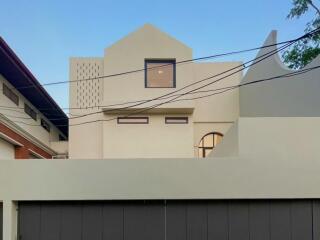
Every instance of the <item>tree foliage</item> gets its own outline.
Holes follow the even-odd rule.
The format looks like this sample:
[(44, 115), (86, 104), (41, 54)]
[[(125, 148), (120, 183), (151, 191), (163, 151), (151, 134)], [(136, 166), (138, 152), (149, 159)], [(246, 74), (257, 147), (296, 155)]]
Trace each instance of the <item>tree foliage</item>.
[[(288, 50), (284, 52), (283, 57), (284, 61), (290, 68), (294, 69), (298, 69), (302, 68), (310, 62), (316, 57), (320, 54), (320, 32), (308, 38), (306, 38), (297, 42)], [(306, 24), (305, 32), (309, 32), (320, 27), (320, 11), (319, 7), (315, 4), (314, 0), (293, 0), (293, 6), (289, 13), (287, 17), (289, 19), (298, 19), (309, 11), (314, 11), (315, 14), (312, 20)]]

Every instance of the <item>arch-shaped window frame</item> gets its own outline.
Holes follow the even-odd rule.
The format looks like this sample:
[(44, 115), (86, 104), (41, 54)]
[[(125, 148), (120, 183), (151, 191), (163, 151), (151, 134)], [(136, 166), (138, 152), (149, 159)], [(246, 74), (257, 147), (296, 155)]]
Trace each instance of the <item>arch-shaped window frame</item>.
[[(198, 156), (199, 158), (203, 158), (207, 157), (207, 156), (216, 146), (221, 140), (217, 142), (215, 139), (215, 135), (220, 136), (218, 137), (223, 138), (224, 135), (222, 133), (218, 132), (209, 132), (203, 136), (199, 142), (198, 147)], [(204, 141), (206, 137), (210, 136), (211, 134), (212, 136), (212, 146), (205, 146), (205, 141)], [(206, 152), (209, 151), (209, 152), (207, 155)]]

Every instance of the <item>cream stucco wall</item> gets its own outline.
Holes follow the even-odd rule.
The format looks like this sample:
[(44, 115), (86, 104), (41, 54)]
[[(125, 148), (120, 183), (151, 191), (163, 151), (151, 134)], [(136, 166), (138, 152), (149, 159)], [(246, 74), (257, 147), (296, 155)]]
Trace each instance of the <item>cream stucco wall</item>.
[[(139, 69), (144, 69), (145, 59), (176, 59), (177, 62), (188, 59), (192, 59), (192, 50), (180, 42), (152, 26), (147, 24), (141, 28), (117, 42), (113, 45), (105, 49), (104, 64), (104, 74), (107, 75), (127, 71)], [(145, 88), (145, 81), (144, 70), (139, 72), (106, 79), (103, 81), (104, 85), (103, 104), (104, 105), (126, 101), (133, 101), (139, 99), (148, 99), (172, 92), (175, 89), (169, 88)], [(193, 81), (193, 76), (192, 65), (186, 63), (176, 67), (176, 87), (177, 89), (189, 84)], [(174, 103), (169, 106), (174, 106)]]
[[(69, 158), (78, 159), (89, 158), (87, 159), (103, 158), (103, 135), (102, 122), (94, 122), (94, 121), (105, 118), (101, 112), (100, 114), (88, 116), (80, 119), (69, 119)], [(76, 124), (85, 122), (92, 122), (92, 123), (76, 125)]]
[[(240, 115), (244, 117), (320, 117), (320, 93), (319, 95), (320, 84), (319, 77), (320, 73), (320, 69), (318, 68), (309, 72), (287, 78), (280, 78), (270, 81), (250, 85), (242, 87), (240, 91)], [(293, 70), (289, 70), (281, 61), (279, 55), (275, 55), (262, 62), (250, 68), (242, 80), (242, 83), (247, 83), (256, 80), (268, 78), (294, 72)], [(272, 31), (264, 43), (266, 45), (271, 45), (277, 43), (276, 38), (277, 36), (276, 31)], [(320, 65), (320, 55), (304, 68), (307, 69)], [(276, 50), (276, 46), (260, 50), (257, 57), (262, 55), (269, 51)]]
[(216, 151), (210, 156), (215, 157), (227, 157), (234, 156), (247, 157), (264, 156), (270, 158), (278, 158), (285, 159), (298, 158), (302, 160), (312, 157), (315, 158), (320, 158), (319, 141), (320, 127), (319, 129), (320, 117), (267, 117), (263, 118), (249, 117), (245, 118), (241, 117), (232, 128), (225, 136), (221, 143), (217, 147)]
[[(179, 159), (172, 158), (166, 159), (132, 159), (86, 160), (71, 160), (65, 161), (57, 160), (45, 161), (39, 160), (17, 161), (0, 161), (0, 200), (101, 200), (124, 199), (196, 199), (263, 198), (320, 198), (319, 181), (320, 159), (317, 154), (299, 155), (274, 155), (229, 157), (201, 159), (189, 159), (185, 158)], [(248, 124), (250, 124), (250, 119), (244, 119)], [(320, 119), (316, 119), (317, 123), (320, 123)], [(296, 148), (295, 153), (301, 150)], [(266, 123), (267, 119), (262, 123)]]
[(5, 140), (0, 138), (0, 160), (4, 160), (4, 159), (8, 160), (10, 159), (14, 159), (15, 154), (15, 150), (14, 145)]
[[(144, 68), (145, 59), (174, 59), (178, 62), (192, 58), (192, 50), (187, 46), (151, 25), (147, 24), (105, 49), (104, 58), (70, 58), (70, 104), (72, 116), (87, 114), (91, 115), (75, 119), (70, 119), (69, 142), (69, 158), (116, 158), (137, 157), (141, 158), (154, 157), (193, 157), (198, 155), (195, 147), (204, 135), (211, 132), (220, 132), (224, 135), (239, 115), (239, 99), (238, 90), (231, 91), (224, 94), (198, 100), (184, 100), (162, 105), (154, 109), (139, 114), (135, 114), (154, 104), (160, 104), (170, 99), (161, 99), (115, 112), (116, 107), (126, 107), (134, 104), (109, 106), (113, 104), (152, 99), (172, 92), (203, 79), (220, 73), (240, 65), (240, 62), (205, 62), (201, 63), (191, 62), (176, 65), (176, 88), (145, 88), (145, 74), (143, 70), (134, 73), (80, 82), (72, 82), (73, 80), (110, 75)], [(116, 124), (116, 119), (109, 121), (113, 118), (128, 115), (141, 115), (150, 117), (150, 124), (144, 125), (131, 124), (123, 125)], [(211, 85), (203, 90), (209, 90), (238, 84), (242, 75), (238, 73), (235, 75)], [(186, 125), (177, 124), (168, 125), (164, 124), (164, 118), (169, 115), (188, 116), (190, 122)], [(224, 76), (224, 75), (196, 84), (179, 93), (183, 93)], [(182, 99), (201, 96), (209, 93), (198, 93), (181, 97)], [(103, 110), (105, 114), (91, 114)], [(79, 123), (86, 123), (78, 126), (72, 126)]]
[[(165, 116), (182, 116), (169, 114), (165, 115), (161, 114), (159, 115), (153, 114), (149, 116), (149, 124), (119, 124), (115, 121), (111, 121), (103, 123), (103, 134), (104, 138), (103, 141), (104, 147), (103, 158), (149, 158), (153, 157), (162, 158), (190, 158), (194, 156), (193, 149), (193, 137), (192, 116), (188, 115), (182, 115), (189, 117), (189, 124), (165, 124)], [(110, 118), (113, 116), (107, 116)]]
[[(320, 83), (319, 79), (320, 71), (318, 68), (305, 73), (285, 78), (277, 78), (269, 81), (251, 84), (240, 88), (240, 114), (241, 118), (225, 137), (212, 156), (245, 156), (260, 155), (273, 157), (278, 156), (293, 157), (298, 156), (302, 159), (309, 156), (319, 156), (318, 146), (319, 124), (320, 109), (319, 105), (320, 99), (319, 95)], [(248, 71), (240, 83), (249, 83), (256, 80), (267, 79), (289, 73), (295, 73), (295, 70), (289, 70), (281, 61), (280, 57), (276, 54), (262, 62), (253, 66)], [(276, 31), (272, 31), (267, 38), (264, 45), (276, 45)], [(304, 68), (307, 69), (320, 66), (320, 55)], [(276, 46), (264, 48), (258, 52), (257, 57), (261, 56), (272, 50), (276, 50)]]

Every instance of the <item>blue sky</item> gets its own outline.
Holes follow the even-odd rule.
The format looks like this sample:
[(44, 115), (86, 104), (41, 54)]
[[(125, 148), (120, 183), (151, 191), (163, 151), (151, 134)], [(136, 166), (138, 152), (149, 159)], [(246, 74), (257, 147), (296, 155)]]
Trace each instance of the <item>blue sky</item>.
[[(193, 48), (195, 58), (196, 57), (260, 46), (272, 28), (278, 30), (279, 41), (295, 38), (303, 33), (304, 26), (309, 18), (302, 18), (298, 20), (287, 20), (286, 16), (290, 9), (292, 0), (235, 0), (231, 1), (203, 0), (192, 1), (154, 0), (142, 1), (102, 0), (78, 1), (58, 0), (47, 1), (41, 0), (11, 0), (1, 2), (0, 27), (0, 34), (38, 79), (42, 83), (69, 80), (69, 57), (82, 56), (102, 56), (104, 48), (146, 23), (151, 23)], [(61, 107), (68, 107), (68, 84), (46, 88)], [(238, 60), (243, 61), (255, 55), (250, 54), (233, 56), (223, 60)]]

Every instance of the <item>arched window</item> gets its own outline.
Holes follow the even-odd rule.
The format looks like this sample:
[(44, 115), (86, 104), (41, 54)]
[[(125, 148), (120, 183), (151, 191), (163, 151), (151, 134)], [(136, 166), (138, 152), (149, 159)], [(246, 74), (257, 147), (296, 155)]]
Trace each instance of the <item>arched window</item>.
[(198, 148), (198, 155), (200, 158), (204, 158), (208, 156), (211, 151), (215, 148), (218, 143), (222, 140), (223, 134), (217, 132), (213, 132), (205, 135), (200, 141)]

